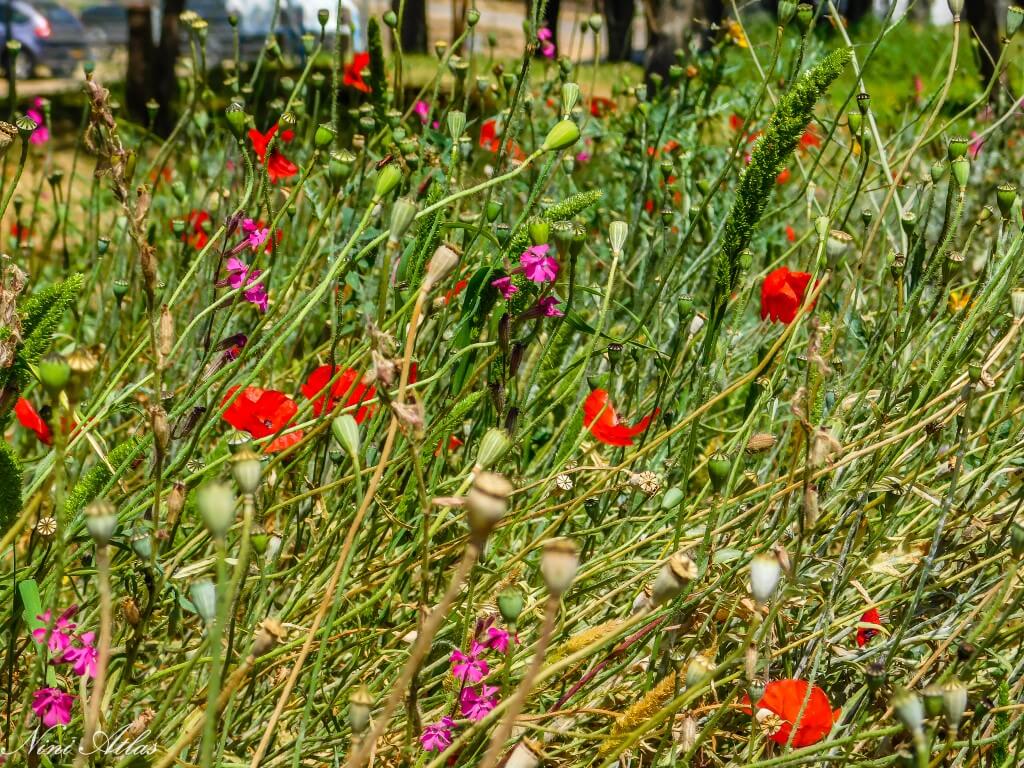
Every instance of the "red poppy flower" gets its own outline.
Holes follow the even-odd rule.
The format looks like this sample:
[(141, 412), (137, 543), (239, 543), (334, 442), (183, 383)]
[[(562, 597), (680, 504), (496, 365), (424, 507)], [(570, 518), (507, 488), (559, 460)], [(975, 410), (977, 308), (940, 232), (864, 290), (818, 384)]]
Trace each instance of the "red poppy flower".
[(793, 322), (799, 308), (802, 304), (811, 275), (804, 272), (793, 272), (782, 266), (767, 275), (762, 286), (761, 297), (761, 318), (786, 324)]
[(794, 242), (796, 239), (796, 235), (795, 231), (792, 226), (788, 225), (786, 227), (786, 234), (788, 242)]
[[(283, 392), (252, 387), (245, 387), (238, 396), (223, 413), (222, 418), (237, 429), (247, 432), (254, 438), (258, 439), (275, 434), (287, 426), (297, 413), (298, 405)], [(279, 436), (263, 449), (269, 453), (280, 451), (299, 441), (302, 437), (301, 430), (290, 434)], [(229, 389), (221, 404), (226, 403), (234, 397), (239, 388), (236, 386)]]
[(329, 392), (325, 392), (329, 382), (342, 369), (324, 365), (313, 370), (300, 390), (307, 399), (312, 399), (314, 414), (319, 415), (325, 410), (332, 411), (338, 401), (343, 401), (346, 406), (360, 406), (353, 417), (359, 424), (373, 413), (373, 405), (360, 405), (376, 397), (375, 387), (364, 385), (361, 381), (361, 375), (355, 370), (350, 368), (343, 370), (330, 387)]
[[(767, 709), (766, 717), (773, 713), (782, 722), (780, 727), (769, 735), (777, 744), (787, 745), (794, 725), (796, 731), (791, 745), (795, 747), (803, 747), (817, 743), (828, 734), (841, 713), (840, 709), (832, 710), (828, 697), (821, 688), (799, 679), (785, 679), (768, 683), (763, 696), (756, 706), (758, 713)], [(749, 705), (749, 697), (744, 697), (744, 703)]]
[(52, 445), (52, 432), (49, 426), (36, 410), (32, 404), (26, 398), (19, 398), (15, 406), (14, 411), (17, 418), (21, 425), (35, 433), (38, 438), (44, 445)]
[(191, 210), (186, 217), (186, 227), (181, 236), (181, 240), (193, 248), (200, 250), (205, 247), (209, 240), (209, 235), (204, 225), (212, 220), (208, 212), (200, 210)]
[[(501, 147), (501, 142), (497, 135), (497, 121), (492, 119), (484, 122), (481, 126), (479, 142), (479, 146), (491, 152), (498, 153)], [(509, 140), (507, 144), (507, 148), (509, 152), (515, 159), (520, 160), (524, 159), (525, 155), (518, 145)]]
[(799, 142), (799, 148), (803, 151), (805, 151), (812, 147), (819, 148), (821, 147), (821, 140), (813, 126), (809, 126), (802, 135)]
[(781, 185), (787, 183), (791, 176), (791, 174), (788, 168), (785, 168), (777, 175), (776, 180), (777, 184)]
[(729, 123), (730, 127), (733, 131), (738, 131), (742, 129), (744, 124), (744, 119), (735, 113), (730, 115), (729, 119)]
[(22, 225), (17, 222), (13, 222), (10, 228), (10, 235), (20, 244), (27, 242), (31, 236), (31, 230), (26, 226)]
[[(286, 179), (298, 174), (298, 167), (284, 156), (275, 146), (267, 158), (267, 149), (272, 139), (278, 131), (278, 127), (276, 123), (264, 134), (255, 129), (250, 129), (248, 134), (254, 150), (260, 162), (266, 165), (271, 182), (275, 183), (280, 179)], [(294, 137), (294, 132), (288, 129), (281, 132), (278, 144), (291, 142)]]
[[(447, 450), (450, 454), (455, 451), (465, 443), (463, 441), (453, 434), (449, 436), (447, 443)], [(434, 456), (437, 457), (441, 455), (444, 445), (444, 441), (440, 440), (434, 452)]]
[[(878, 635), (880, 630), (868, 627), (862, 627), (857, 630), (856, 640), (858, 647), (864, 647), (874, 636)], [(860, 623), (881, 625), (881, 618), (877, 608), (871, 608), (863, 614), (860, 620)]]
[(343, 77), (343, 84), (347, 86), (351, 86), (364, 93), (368, 93), (372, 90), (369, 84), (364, 81), (362, 74), (363, 70), (369, 66), (370, 60), (370, 56), (368, 52), (357, 52), (350, 63), (345, 66)]
[(583, 405), (584, 423), (597, 440), (607, 445), (622, 446), (632, 446), (634, 437), (644, 431), (657, 411), (644, 417), (632, 426), (620, 422), (615, 410), (610, 401), (608, 391), (601, 389), (594, 389), (588, 396)]
[(601, 118), (616, 110), (616, 103), (611, 99), (599, 96), (595, 96), (591, 98), (589, 107), (590, 113), (593, 117)]
[(444, 296), (444, 304), (447, 305), (463, 291), (468, 285), (468, 280), (462, 279), (456, 282), (455, 286), (447, 291)]

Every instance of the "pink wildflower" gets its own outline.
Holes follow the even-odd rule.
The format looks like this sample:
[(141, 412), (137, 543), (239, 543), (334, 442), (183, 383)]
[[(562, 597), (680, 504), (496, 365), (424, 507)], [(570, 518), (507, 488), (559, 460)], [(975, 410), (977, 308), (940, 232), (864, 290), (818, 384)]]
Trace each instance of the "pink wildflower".
[(508, 631), (495, 627), (487, 627), (487, 637), (484, 643), (487, 648), (494, 650), (500, 653), (506, 653), (509, 647), (511, 641), (511, 637)]
[(43, 110), (43, 99), (37, 96), (33, 103), (33, 108), (26, 110), (26, 115), (34, 121), (38, 126), (32, 133), (29, 138), (30, 143), (38, 145), (44, 144), (50, 139), (50, 134), (48, 129), (45, 124), (45, 120)]
[(556, 296), (546, 296), (538, 302), (537, 307), (545, 317), (560, 317), (565, 314), (556, 307), (562, 302)]
[(266, 312), (268, 308), (268, 296), (264, 286), (256, 282), (262, 272), (257, 269), (250, 269), (246, 264), (236, 257), (228, 257), (227, 264), (228, 277), (218, 285), (226, 285), (235, 290), (243, 286), (247, 287), (243, 294), (246, 301), (253, 304), (262, 312)]
[(77, 625), (69, 620), (77, 611), (77, 605), (72, 605), (57, 618), (53, 625), (52, 631), (48, 630), (52, 614), (49, 610), (35, 617), (46, 626), (35, 629), (32, 633), (33, 638), (40, 643), (46, 641), (50, 651), (54, 653), (62, 653), (71, 645), (73, 631)]
[(527, 279), (537, 283), (552, 282), (558, 275), (558, 264), (555, 259), (548, 256), (549, 244), (534, 245), (521, 254), (520, 261)]
[(266, 243), (270, 231), (265, 227), (261, 227), (252, 219), (247, 218), (243, 222), (242, 226), (247, 235), (247, 245), (254, 251)]
[(497, 694), (498, 686), (481, 685), (479, 692), (473, 687), (467, 687), (462, 690), (460, 696), (460, 704), (462, 715), (473, 721), (482, 720), (498, 703)]
[(80, 676), (87, 676), (94, 679), (96, 675), (97, 658), (98, 654), (94, 644), (94, 632), (85, 632), (79, 638), (82, 647), (71, 647), (66, 650), (62, 658), (62, 662), (72, 664), (73, 671)]
[(33, 697), (32, 708), (36, 715), (41, 718), (43, 723), (48, 729), (60, 724), (65, 725), (71, 721), (71, 710), (75, 696), (55, 688), (43, 688), (34, 692)]
[(413, 108), (413, 113), (419, 117), (420, 121), (424, 124), (428, 122), (430, 110), (430, 106), (429, 103), (423, 100), (418, 100)]
[(497, 289), (502, 295), (505, 300), (510, 299), (519, 289), (512, 282), (511, 277), (505, 276), (492, 281), (491, 285)]
[(537, 31), (537, 38), (540, 43), (540, 53), (546, 58), (551, 59), (555, 59), (556, 49), (555, 45), (551, 42), (553, 35), (549, 28), (545, 27)]
[(976, 160), (986, 140), (976, 131), (971, 131), (971, 140), (968, 147), (968, 153), (972, 160)]
[(455, 724), (451, 718), (446, 716), (436, 723), (431, 725), (427, 725), (420, 737), (422, 748), (426, 751), (442, 751), (448, 747), (452, 742), (452, 729)]
[(481, 681), (489, 672), (487, 661), (479, 657), (479, 653), (484, 647), (475, 642), (468, 656), (458, 649), (453, 650), (450, 657), (453, 676), (467, 683), (476, 683)]
[(576, 154), (576, 161), (580, 163), (587, 163), (591, 158), (591, 154), (586, 151), (582, 151)]

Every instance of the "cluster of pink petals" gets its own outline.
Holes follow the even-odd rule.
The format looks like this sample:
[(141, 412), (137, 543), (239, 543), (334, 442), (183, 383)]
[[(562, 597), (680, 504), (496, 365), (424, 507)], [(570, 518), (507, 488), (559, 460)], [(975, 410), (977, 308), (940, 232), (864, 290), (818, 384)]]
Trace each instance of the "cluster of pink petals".
[(483, 719), (497, 706), (498, 700), (497, 695), (499, 690), (498, 686), (490, 686), (485, 684), (480, 686), (479, 691), (472, 687), (465, 687), (460, 694), (460, 708), (463, 716), (473, 721), (479, 721)]
[(533, 311), (546, 317), (561, 317), (565, 314), (557, 307), (561, 302), (556, 296), (547, 296), (540, 299)]
[(269, 229), (265, 227), (260, 227), (253, 219), (247, 218), (243, 220), (242, 227), (247, 236), (246, 243), (254, 252), (266, 243), (269, 233)]
[(558, 272), (558, 262), (553, 258), (547, 255), (549, 250), (549, 244), (533, 245), (521, 254), (520, 260), (525, 276), (533, 282), (538, 283), (552, 282), (556, 279)]
[(452, 742), (452, 730), (455, 724), (452, 718), (446, 716), (436, 723), (431, 725), (426, 726), (420, 738), (422, 748), (426, 751), (442, 751), (448, 747)]
[(262, 272), (257, 269), (250, 269), (246, 264), (236, 257), (229, 257), (227, 261), (228, 278), (222, 283), (233, 289), (237, 289), (246, 286), (243, 295), (246, 301), (253, 304), (262, 312), (266, 312), (268, 308), (268, 296), (263, 285), (255, 282)]
[(48, 629), (51, 623), (52, 613), (48, 610), (35, 618), (44, 625), (32, 631), (32, 636), (36, 642), (46, 643), (50, 651), (55, 654), (60, 654), (67, 650), (73, 642), (74, 631), (77, 626), (71, 619), (77, 611), (77, 605), (72, 605), (59, 616), (53, 623), (52, 629)]
[(32, 709), (47, 728), (52, 728), (58, 725), (67, 725), (71, 719), (71, 711), (75, 697), (57, 688), (41, 688), (33, 693)]
[(537, 38), (540, 44), (540, 51), (543, 56), (549, 59), (554, 59), (556, 54), (556, 48), (552, 41), (553, 34), (549, 28), (545, 27), (537, 31)]
[(29, 142), (36, 145), (41, 145), (46, 143), (50, 139), (50, 134), (49, 130), (46, 126), (43, 111), (43, 99), (37, 96), (33, 103), (33, 108), (26, 109), (26, 115), (34, 121), (38, 126), (32, 133), (29, 138)]
[(480, 643), (474, 642), (468, 655), (457, 649), (453, 650), (450, 656), (450, 660), (452, 664), (452, 673), (458, 679), (466, 683), (477, 683), (484, 679), (489, 672), (488, 662), (480, 656), (487, 646)]
[(497, 289), (505, 300), (509, 299), (519, 290), (517, 286), (513, 284), (511, 276), (505, 276), (491, 281), (491, 285)]

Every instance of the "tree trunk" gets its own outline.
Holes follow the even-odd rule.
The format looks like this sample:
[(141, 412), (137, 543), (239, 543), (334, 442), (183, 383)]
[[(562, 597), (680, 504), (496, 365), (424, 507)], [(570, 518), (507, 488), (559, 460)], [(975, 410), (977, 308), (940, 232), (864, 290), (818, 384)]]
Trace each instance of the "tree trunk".
[(613, 62), (628, 61), (632, 50), (632, 23), (636, 5), (635, 0), (606, 0), (604, 7), (608, 41), (607, 60)]
[(147, 103), (152, 99), (160, 106), (153, 127), (157, 133), (165, 135), (172, 130), (175, 120), (175, 99), (177, 91), (175, 69), (179, 46), (178, 18), (185, 8), (184, 0), (163, 0), (159, 42), (154, 44), (153, 37), (151, 9), (148, 5), (136, 4), (128, 7), (128, 69), (126, 75), (126, 107), (130, 115), (140, 122), (148, 123)]
[[(978, 55), (979, 71), (983, 85), (987, 84), (995, 74), (995, 62), (999, 55), (999, 25), (997, 19), (997, 0), (968, 0), (964, 6), (964, 19), (970, 24), (971, 30), (978, 43)], [(993, 88), (993, 96), (997, 92)]]
[[(400, 33), (400, 39), (403, 50), (407, 52), (422, 53), (427, 52), (427, 25), (425, 0), (405, 0)], [(402, 1), (400, 0), (392, 0), (392, 8), (397, 15)]]

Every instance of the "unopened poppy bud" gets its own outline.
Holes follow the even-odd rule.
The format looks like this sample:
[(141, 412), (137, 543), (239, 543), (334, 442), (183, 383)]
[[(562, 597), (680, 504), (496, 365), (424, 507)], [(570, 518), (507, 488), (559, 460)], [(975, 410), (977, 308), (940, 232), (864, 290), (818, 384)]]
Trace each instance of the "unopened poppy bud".
[(1024, 525), (1015, 520), (1011, 525), (1010, 530), (1010, 538), (1011, 554), (1019, 561), (1024, 555)]
[(681, 503), (685, 496), (684, 492), (678, 486), (672, 486), (666, 490), (661, 502), (661, 508), (667, 511), (675, 508)]
[(374, 201), (378, 202), (384, 198), (394, 190), (402, 180), (402, 172), (397, 164), (392, 163), (381, 169), (376, 180), (374, 196)]
[(1024, 22), (1024, 9), (1014, 5), (1010, 5), (1007, 10), (1006, 19), (1006, 39), (1011, 40)]
[(654, 606), (659, 606), (675, 598), (689, 582), (697, 577), (697, 567), (693, 560), (684, 553), (675, 553), (664, 564), (658, 574), (652, 586), (651, 599)]
[(173, 527), (176, 522), (180, 517), (181, 512), (184, 507), (185, 497), (185, 485), (180, 482), (175, 482), (168, 494), (166, 502), (166, 523), (168, 527)]
[(541, 147), (544, 152), (554, 151), (558, 151), (569, 148), (579, 140), (580, 136), (580, 130), (577, 124), (569, 119), (562, 119), (550, 130)]
[(563, 115), (568, 116), (577, 104), (580, 94), (580, 88), (578, 83), (568, 82), (563, 84), (561, 91), (561, 102)]
[(702, 683), (713, 675), (715, 671), (715, 666), (711, 659), (701, 653), (691, 658), (688, 663), (686, 669), (685, 680), (687, 689), (691, 689), (699, 687)]
[(906, 729), (913, 734), (920, 733), (925, 719), (923, 703), (917, 694), (903, 687), (898, 687), (890, 700), (890, 706)]
[(765, 553), (760, 553), (752, 558), (750, 565), (750, 590), (756, 602), (762, 605), (768, 601), (775, 591), (779, 582), (782, 570), (778, 558), (773, 555)]
[(719, 493), (724, 489), (729, 476), (732, 464), (731, 458), (725, 452), (717, 451), (708, 459), (707, 466), (710, 481), (714, 490)]
[(524, 737), (515, 745), (508, 759), (505, 763), (505, 768), (538, 768), (541, 758), (540, 745), (531, 739)]
[(448, 112), (446, 121), (449, 134), (453, 139), (457, 140), (464, 134), (466, 123), (466, 114), (459, 110), (452, 110)]
[(470, 8), (466, 14), (466, 21), (467, 25), (471, 28), (475, 27), (479, 21), (480, 17), (480, 12), (475, 8)]
[(213, 481), (200, 486), (197, 492), (197, 504), (202, 518), (207, 528), (215, 538), (223, 539), (226, 535), (231, 526), (235, 516), (235, 497), (229, 486)]
[(249, 495), (254, 494), (259, 487), (261, 480), (261, 466), (259, 456), (248, 447), (231, 456), (231, 472), (240, 491), (244, 494)]
[(350, 695), (348, 701), (348, 721), (353, 733), (360, 734), (365, 732), (370, 722), (371, 712), (374, 701), (366, 685), (360, 685)]
[(286, 637), (287, 633), (281, 622), (273, 618), (266, 618), (260, 624), (255, 637), (252, 649), (252, 656), (258, 658), (268, 653), (278, 646)]
[(628, 226), (626, 222), (617, 220), (610, 223), (608, 232), (610, 248), (614, 254), (621, 254), (624, 245), (628, 234)]
[(579, 562), (579, 555), (577, 546), (572, 540), (565, 538), (555, 538), (545, 542), (540, 561), (540, 569), (548, 591), (554, 595), (562, 595), (568, 590), (575, 578)]
[(499, 216), (503, 208), (503, 203), (499, 201), (492, 201), (487, 202), (485, 209), (485, 217), (489, 223), (493, 223)]
[(50, 394), (55, 396), (62, 392), (67, 385), (71, 374), (70, 366), (62, 356), (56, 354), (52, 354), (43, 358), (37, 365), (38, 377), (43, 386)]
[(389, 9), (383, 16), (382, 18), (386, 26), (387, 26), (391, 29), (397, 28), (398, 24), (398, 19), (397, 15), (394, 11)]
[(358, 457), (360, 449), (360, 437), (357, 423), (352, 414), (345, 413), (333, 419), (331, 427), (332, 433), (339, 444), (350, 457)]
[(508, 511), (508, 500), (512, 493), (514, 487), (503, 475), (484, 471), (477, 475), (466, 497), (467, 520), (471, 533), (478, 543), (482, 543)]
[(232, 131), (236, 137), (240, 137), (244, 135), (247, 121), (247, 116), (243, 107), (239, 102), (234, 102), (226, 108), (225, 115)]
[(508, 367), (510, 379), (517, 376), (519, 368), (522, 362), (526, 347), (525, 343), (517, 342), (512, 345), (509, 355)]
[(515, 625), (524, 608), (524, 597), (522, 592), (517, 586), (508, 586), (498, 594), (496, 600), (499, 611), (504, 621), (508, 624)]
[(474, 467), (474, 471), (481, 471), (489, 468), (507, 451), (511, 443), (507, 432), (503, 429), (495, 427), (487, 430), (481, 440)]
[(109, 544), (116, 530), (118, 522), (116, 510), (111, 502), (105, 499), (99, 499), (91, 503), (86, 507), (85, 514), (86, 527), (90, 535), (98, 546), (105, 546)]
[(1017, 196), (1017, 190), (1016, 185), (1009, 183), (1005, 183), (998, 186), (996, 190), (997, 204), (1003, 219), (1005, 220), (1010, 218), (1015, 200)]
[(459, 256), (455, 251), (445, 245), (440, 245), (430, 259), (422, 286), (423, 290), (428, 292), (445, 279), (455, 269), (459, 262)]
[(942, 685), (942, 699), (943, 713), (951, 729), (958, 730), (968, 703), (968, 691), (966, 686), (957, 679), (953, 679)]
[(507, 355), (511, 347), (511, 317), (509, 313), (505, 311), (499, 319), (498, 328), (498, 338), (499, 346), (503, 354)]
[(550, 223), (545, 219), (538, 217), (534, 217), (528, 224), (528, 231), (532, 245), (543, 245), (548, 243), (550, 238)]
[(151, 425), (155, 444), (157, 448), (161, 453), (166, 452), (170, 437), (170, 432), (166, 412), (162, 406), (157, 405), (150, 408)]
[(413, 222), (418, 209), (417, 204), (405, 197), (400, 197), (395, 202), (392, 208), (389, 230), (388, 243), (392, 246), (397, 246)]
[(210, 625), (216, 617), (217, 609), (216, 587), (210, 580), (200, 580), (192, 583), (189, 594), (190, 599), (195, 609), (205, 624)]

